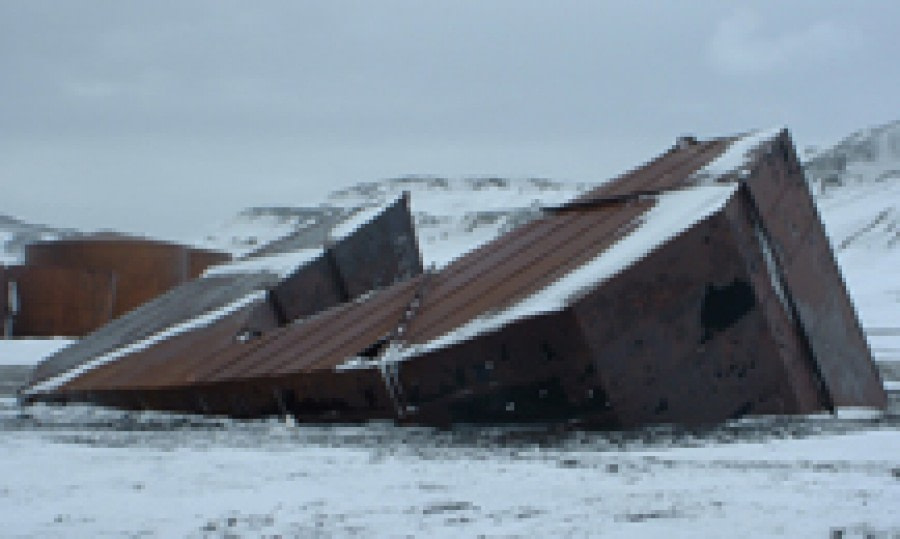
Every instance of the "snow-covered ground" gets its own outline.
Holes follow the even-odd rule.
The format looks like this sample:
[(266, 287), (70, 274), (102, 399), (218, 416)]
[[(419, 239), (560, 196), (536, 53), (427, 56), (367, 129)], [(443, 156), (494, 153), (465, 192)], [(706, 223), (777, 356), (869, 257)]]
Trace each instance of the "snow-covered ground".
[[(251, 422), (106, 410), (80, 406), (19, 408), (11, 398), (0, 399), (0, 536), (55, 537), (146, 536), (479, 536), (730, 537), (900, 537), (900, 383), (891, 380), (892, 408), (880, 418), (756, 418), (703, 429), (654, 428), (614, 433), (555, 433), (537, 429), (459, 429), (449, 432), (374, 424), (343, 426), (289, 426), (273, 420)], [(537, 206), (560, 203), (584, 191), (585, 185), (535, 181), (411, 179), (365, 184), (334, 193), (320, 206), (305, 208), (259, 208), (246, 211), (199, 241), (242, 254), (299, 229), (310, 229), (310, 242), (321, 240), (338, 223), (367, 207), (391, 201), (404, 190), (412, 191), (413, 210), (426, 263), (440, 265), (533, 215)], [(900, 129), (894, 125), (858, 133), (816, 156), (814, 183), (819, 208), (877, 360), (900, 367), (900, 238), (898, 231)], [(0, 362), (32, 364), (60, 341), (0, 341)]]
[(77, 537), (120, 536), (385, 536), (470, 537), (478, 536), (729, 537), (826, 537), (842, 529), (847, 537), (892, 537), (900, 533), (900, 418), (895, 415), (876, 420), (845, 421), (822, 417), (790, 419), (755, 419), (704, 430), (661, 428), (622, 433), (555, 433), (537, 430), (461, 430), (443, 432), (386, 425), (288, 427), (275, 421), (245, 422), (99, 410), (85, 407), (17, 409), (10, 401), (0, 401), (0, 513), (4, 536)]

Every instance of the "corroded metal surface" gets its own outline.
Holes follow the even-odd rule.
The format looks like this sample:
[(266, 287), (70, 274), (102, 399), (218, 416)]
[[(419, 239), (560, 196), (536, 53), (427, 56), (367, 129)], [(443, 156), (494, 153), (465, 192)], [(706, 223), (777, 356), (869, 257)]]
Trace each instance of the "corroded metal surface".
[[(377, 418), (441, 425), (457, 422), (556, 421), (606, 428), (632, 427), (649, 423), (704, 423), (751, 414), (800, 414), (847, 405), (884, 406), (884, 394), (788, 138), (784, 132), (775, 144), (754, 154), (747, 176), (717, 179), (741, 184), (722, 208), (551, 312), (535, 311), (429, 348), (429, 343), (475, 320), (501, 312), (565, 276), (627, 236), (654, 205), (657, 193), (710, 180), (697, 174), (732, 144), (734, 138), (680, 144), (659, 158), (463, 256), (439, 272), (417, 276), (361, 296), (362, 291), (390, 283), (378, 275), (408, 275), (398, 264), (414, 258), (401, 249), (366, 273), (364, 261), (390, 249), (390, 237), (412, 225), (408, 222), (371, 229), (312, 265), (307, 283), (337, 283), (318, 304), (297, 274), (259, 308), (238, 313), (203, 331), (193, 332), (100, 369), (67, 384), (57, 396), (137, 409), (148, 408), (251, 417), (268, 414), (290, 414), (307, 421), (352, 421)], [(267, 327), (244, 343), (228, 337), (249, 323)], [(392, 345), (415, 352), (399, 361), (391, 355)], [(313, 317), (303, 308), (313, 304), (323, 306)]]
[[(309, 327), (306, 323), (281, 331), (276, 329), (299, 318), (312, 315), (385, 284), (403, 280), (422, 271), (406, 196), (326, 250), (324, 255), (300, 267), (285, 279), (263, 272), (256, 274), (217, 275), (190, 282), (139, 308), (47, 362), (39, 376), (43, 379), (84, 362), (149, 337), (162, 330), (228, 304), (255, 290), (269, 290), (259, 300), (208, 326), (196, 327), (126, 354), (123, 358), (94, 369), (70, 383), (66, 390), (144, 388), (206, 381), (206, 377), (220, 378), (219, 371), (241, 377), (241, 367), (249, 365), (253, 371), (276, 372), (280, 363), (293, 361), (294, 353), (282, 350), (293, 342), (291, 332), (300, 326), (302, 334)], [(385, 312), (405, 310), (409, 300), (402, 286), (397, 292), (403, 297), (391, 302), (391, 294), (379, 294), (372, 304), (374, 310), (363, 310), (363, 318), (348, 325), (344, 318), (331, 316), (330, 330), (348, 329), (338, 337), (312, 347), (323, 354), (314, 361), (323, 361), (330, 357), (332, 344), (340, 351), (339, 362), (371, 345), (370, 331), (374, 331), (376, 341), (397, 323)], [(267, 344), (286, 335), (274, 348)], [(254, 356), (248, 352), (258, 349), (263, 350)]]
[(277, 278), (270, 274), (244, 274), (229, 276), (218, 276), (187, 282), (103, 326), (74, 345), (62, 350), (37, 366), (34, 376), (35, 382), (49, 378), (94, 358), (102, 356), (124, 346), (149, 337), (173, 325), (222, 307), (252, 292), (270, 286)]
[[(340, 303), (354, 299), (369, 291), (386, 286), (422, 273), (422, 265), (409, 206), (408, 194), (404, 194), (400, 199), (348, 236), (326, 246), (322, 256), (300, 267), (272, 288), (270, 297), (260, 310), (270, 312), (280, 325), (308, 316)], [(268, 328), (252, 328), (260, 331)]]
[(638, 193), (659, 192), (687, 186), (691, 184), (692, 175), (724, 152), (734, 140), (733, 138), (722, 138), (708, 141), (694, 142), (679, 146), (677, 145), (648, 163), (606, 183), (578, 197), (575, 201), (589, 201), (595, 199), (625, 197)]
[(115, 278), (110, 272), (94, 271), (62, 267), (30, 265), (26, 266), (14, 266), (6, 269), (2, 290), (3, 304), (7, 303), (10, 284), (14, 287), (18, 309), (11, 321), (11, 337), (83, 336), (111, 319), (115, 285)]
[(789, 136), (785, 130), (774, 142), (760, 149), (746, 185), (762, 226), (772, 245), (773, 255), (783, 275), (788, 294), (833, 406), (886, 406), (886, 395), (862, 329), (848, 293)]

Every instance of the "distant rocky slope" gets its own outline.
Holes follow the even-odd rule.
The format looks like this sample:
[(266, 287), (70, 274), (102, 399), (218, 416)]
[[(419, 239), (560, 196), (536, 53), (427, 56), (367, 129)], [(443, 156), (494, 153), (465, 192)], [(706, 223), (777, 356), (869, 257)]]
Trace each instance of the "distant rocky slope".
[[(900, 223), (900, 120), (887, 124), (855, 132), (832, 147), (817, 152), (805, 162), (805, 167), (824, 222), (865, 327), (890, 332), (900, 330)], [(885, 348), (885, 353), (900, 359), (900, 349)]]
[(60, 229), (38, 224), (32, 224), (4, 215), (0, 215), (0, 264), (11, 264), (18, 263), (22, 258), (24, 245), (41, 240), (47, 240), (78, 235), (79, 231), (72, 229)]
[(412, 177), (375, 182), (367, 182), (333, 192), (318, 206), (288, 208), (284, 207), (250, 208), (216, 228), (199, 240), (200, 245), (229, 251), (239, 256), (251, 253), (263, 246), (292, 234), (292, 248), (303, 248), (321, 245), (331, 228), (348, 217), (367, 208), (393, 200), (406, 191), (410, 192), (412, 209), (418, 232), (418, 240), (426, 264), (443, 265), (457, 256), (487, 241), (534, 216), (539, 206), (564, 202), (586, 190), (589, 184), (534, 179), (514, 180), (495, 178), (465, 179), (450, 179), (430, 177)]
[(818, 152), (805, 163), (808, 178), (817, 197), (820, 208), (836, 249), (841, 250), (854, 247), (897, 248), (900, 243), (900, 138), (900, 120), (888, 124), (855, 132), (831, 148)]

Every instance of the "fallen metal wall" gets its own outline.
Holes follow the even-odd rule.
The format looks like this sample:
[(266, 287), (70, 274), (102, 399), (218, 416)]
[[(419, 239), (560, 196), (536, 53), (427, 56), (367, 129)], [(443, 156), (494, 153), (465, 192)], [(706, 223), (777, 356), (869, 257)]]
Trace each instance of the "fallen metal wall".
[(397, 202), (351, 234), (326, 247), (323, 257), (301, 267), (272, 289), (272, 309), (284, 323), (318, 312), (324, 309), (355, 298), (369, 291), (387, 286), (422, 273), (422, 264), (417, 244), (413, 221), (409, 209), (408, 193), (403, 195)]
[[(603, 375), (613, 411), (622, 426), (672, 422), (687, 423), (713, 422), (749, 414), (780, 414), (805, 413), (825, 408), (813, 390), (811, 370), (789, 372), (784, 361), (797, 359), (782, 356), (770, 322), (764, 314), (774, 298), (767, 281), (751, 279), (726, 218), (719, 213), (676, 237), (624, 272), (609, 280), (576, 304), (574, 310), (592, 351), (598, 372)], [(782, 320), (778, 330), (788, 334), (793, 330)]]
[(594, 366), (587, 344), (572, 312), (567, 310), (523, 319), (500, 329), (412, 359), (397, 365), (397, 387), (394, 398), (399, 419), (407, 422), (439, 425), (486, 422), (498, 423), (529, 421), (575, 423), (601, 428), (614, 428), (620, 426), (604, 390), (603, 375)]
[(783, 131), (774, 142), (761, 149), (745, 183), (765, 236), (771, 244), (773, 256), (788, 289), (789, 297), (806, 337), (833, 406), (873, 406), (884, 409), (887, 399), (881, 380), (830, 245), (800, 164), (787, 131)]

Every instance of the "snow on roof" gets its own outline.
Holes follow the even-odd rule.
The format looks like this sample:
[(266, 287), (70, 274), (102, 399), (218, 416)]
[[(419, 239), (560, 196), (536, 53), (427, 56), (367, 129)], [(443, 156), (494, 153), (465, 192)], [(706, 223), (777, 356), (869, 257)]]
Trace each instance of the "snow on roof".
[(40, 393), (53, 391), (70, 381), (93, 369), (118, 360), (128, 355), (145, 349), (157, 343), (171, 338), (177, 335), (208, 326), (248, 305), (265, 298), (266, 290), (259, 290), (250, 293), (220, 308), (205, 313), (199, 316), (169, 327), (150, 336), (117, 349), (76, 366), (64, 372), (30, 387), (23, 391), (26, 396)]
[(401, 360), (447, 347), (496, 330), (520, 319), (562, 310), (601, 283), (618, 274), (676, 236), (703, 219), (719, 211), (738, 189), (737, 183), (721, 185), (708, 185), (668, 192), (658, 196), (656, 205), (641, 217), (637, 228), (590, 261), (548, 286), (505, 310), (476, 318), (440, 337), (424, 344), (412, 345), (395, 357), (385, 358), (386, 362)]
[(385, 203), (374, 206), (368, 208), (364, 208), (352, 215), (346, 220), (336, 225), (329, 233), (329, 239), (333, 241), (339, 241), (349, 236), (366, 224), (374, 219), (388, 208), (396, 203), (402, 196), (402, 195)]
[(252, 273), (268, 272), (276, 274), (283, 278), (287, 277), (298, 268), (314, 260), (323, 254), (324, 250), (320, 248), (303, 249), (263, 256), (257, 256), (215, 265), (206, 269), (201, 276), (205, 277)]
[(695, 174), (696, 177), (711, 179), (742, 169), (749, 163), (750, 153), (762, 144), (775, 138), (785, 129), (783, 126), (774, 128), (754, 131), (741, 137), (731, 144), (723, 154), (708, 164)]

